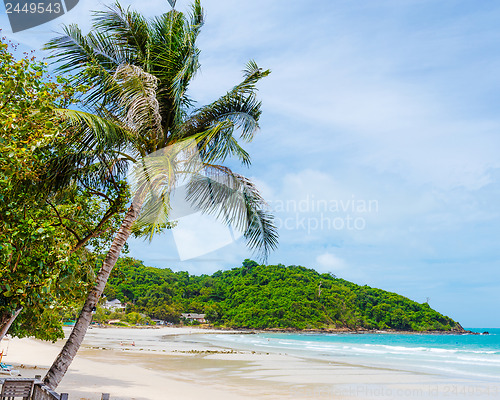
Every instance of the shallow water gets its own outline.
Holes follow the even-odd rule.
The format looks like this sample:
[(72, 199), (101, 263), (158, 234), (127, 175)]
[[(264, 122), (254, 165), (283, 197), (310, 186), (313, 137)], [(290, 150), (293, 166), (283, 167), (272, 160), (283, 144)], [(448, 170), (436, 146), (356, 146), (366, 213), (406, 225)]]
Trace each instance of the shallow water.
[(480, 381), (498, 383), (500, 375), (500, 329), (470, 329), (478, 332), (489, 331), (489, 335), (463, 335), (395, 334), (378, 333), (358, 334), (331, 334), (261, 333), (253, 335), (208, 335), (198, 336), (198, 340), (220, 346), (256, 351), (282, 353), (320, 360), (343, 362), (352, 364), (411, 371), (415, 372), (442, 375), (460, 380), (462, 378), (473, 378)]

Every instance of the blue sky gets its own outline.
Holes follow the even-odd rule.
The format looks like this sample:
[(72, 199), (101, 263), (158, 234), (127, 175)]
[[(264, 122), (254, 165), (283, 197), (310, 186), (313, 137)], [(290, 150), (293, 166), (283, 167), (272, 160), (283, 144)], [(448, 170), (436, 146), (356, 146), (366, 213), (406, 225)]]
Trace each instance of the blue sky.
[[(263, 107), (260, 132), (248, 147), (254, 162), (248, 171), (235, 164), (231, 166), (255, 180), (273, 209), (280, 227), (280, 248), (270, 256), (270, 263), (304, 265), (354, 281), (400, 293), (422, 303), (428, 298), (431, 306), (468, 326), (500, 327), (500, 268), (500, 203), (500, 73), (500, 2), (402, 0), (289, 2), (280, 0), (266, 1), (205, 0), (206, 22), (199, 41), (202, 68), (191, 88), (191, 95), (202, 104), (211, 101), (240, 80), (245, 63), (252, 58), (273, 73), (259, 86)], [(129, 253), (151, 265), (202, 273), (238, 266), (244, 258), (252, 256), (241, 240), (193, 259), (181, 261), (173, 235), (169, 232), (149, 244), (131, 240)], [(3, 33), (29, 48), (38, 49), (60, 29), (60, 23), (76, 23), (88, 28), (91, 10), (103, 6), (94, 1), (80, 1), (78, 6), (64, 16), (40, 27), (11, 35), (4, 9), (0, 17)], [(169, 9), (166, 0), (147, 2), (126, 2), (150, 17)], [(178, 0), (177, 9), (186, 10), (188, 1)]]

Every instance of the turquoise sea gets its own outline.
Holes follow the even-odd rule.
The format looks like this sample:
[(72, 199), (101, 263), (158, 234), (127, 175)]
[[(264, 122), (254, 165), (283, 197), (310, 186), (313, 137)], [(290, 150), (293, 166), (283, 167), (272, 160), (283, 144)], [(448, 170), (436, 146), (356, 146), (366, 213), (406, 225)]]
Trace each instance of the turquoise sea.
[(500, 382), (500, 329), (483, 328), (479, 329), (468, 328), (475, 332), (489, 332), (489, 335), (455, 334), (403, 334), (381, 333), (349, 334), (266, 333), (252, 334), (240, 334), (228, 335), (224, 334), (204, 335), (204, 339), (216, 345), (230, 347), (236, 349), (287, 354), (312, 359), (347, 363), (351, 364), (428, 373), (450, 377), (459, 380), (463, 378), (472, 378), (477, 381), (491, 382), (496, 383)]

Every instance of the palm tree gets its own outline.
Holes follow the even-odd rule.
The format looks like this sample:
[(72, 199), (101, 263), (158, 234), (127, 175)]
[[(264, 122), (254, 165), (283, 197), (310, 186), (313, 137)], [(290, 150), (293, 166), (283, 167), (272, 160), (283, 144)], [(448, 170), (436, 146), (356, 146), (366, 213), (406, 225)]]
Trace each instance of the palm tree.
[(259, 252), (264, 259), (277, 245), (277, 232), (263, 199), (251, 181), (221, 164), (230, 157), (237, 157), (245, 167), (250, 164), (250, 158), (239, 142), (251, 141), (258, 128), (261, 104), (256, 98), (256, 82), (269, 74), (252, 62), (248, 62), (243, 81), (210, 104), (197, 108), (187, 94), (188, 85), (199, 68), (196, 40), (203, 24), (203, 12), (199, 0), (195, 0), (189, 15), (173, 10), (151, 20), (116, 3), (104, 11), (95, 12), (91, 32), (85, 36), (76, 25), (65, 26), (63, 35), (52, 40), (45, 47), (51, 51), (60, 72), (72, 74), (75, 85), (87, 85), (88, 90), (82, 99), (85, 110), (58, 110), (69, 121), (72, 141), (65, 156), (57, 160), (54, 170), (53, 183), (64, 187), (76, 174), (94, 185), (110, 176), (122, 180), (130, 168), (134, 177), (130, 206), (97, 275), (95, 286), (89, 293), (76, 324), (63, 348), (45, 377), (44, 382), (52, 388), (57, 387), (79, 348), (92, 318), (92, 314), (123, 247), (132, 232), (149, 237), (169, 226), (170, 196), (182, 183), (187, 186), (187, 201), (202, 212), (211, 213), (226, 223), (241, 229), (249, 247)]

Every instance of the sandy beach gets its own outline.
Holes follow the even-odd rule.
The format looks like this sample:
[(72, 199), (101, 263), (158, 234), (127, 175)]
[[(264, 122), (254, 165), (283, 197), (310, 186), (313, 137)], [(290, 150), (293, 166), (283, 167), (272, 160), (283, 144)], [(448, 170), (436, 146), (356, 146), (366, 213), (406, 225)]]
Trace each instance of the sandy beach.
[[(210, 334), (215, 332), (188, 328), (127, 329), (91, 328), (88, 333), (82, 347), (57, 391), (69, 393), (71, 399), (99, 400), (102, 393), (111, 393), (111, 398), (117, 400), (212, 399), (353, 399), (395, 399), (476, 398), (478, 385), (474, 380), (450, 381), (434, 375), (384, 368), (374, 368), (337, 362), (324, 362), (291, 356), (287, 354), (244, 351), (219, 347), (197, 341), (196, 336), (203, 333)], [(38, 374), (43, 376), (61, 348), (63, 340), (53, 344), (31, 339), (9, 339), (8, 352), (4, 361), (18, 367), (23, 377), (33, 377)], [(491, 393), (480, 397), (488, 399), (500, 398)], [(457, 390), (457, 395), (453, 396), (452, 390)]]

